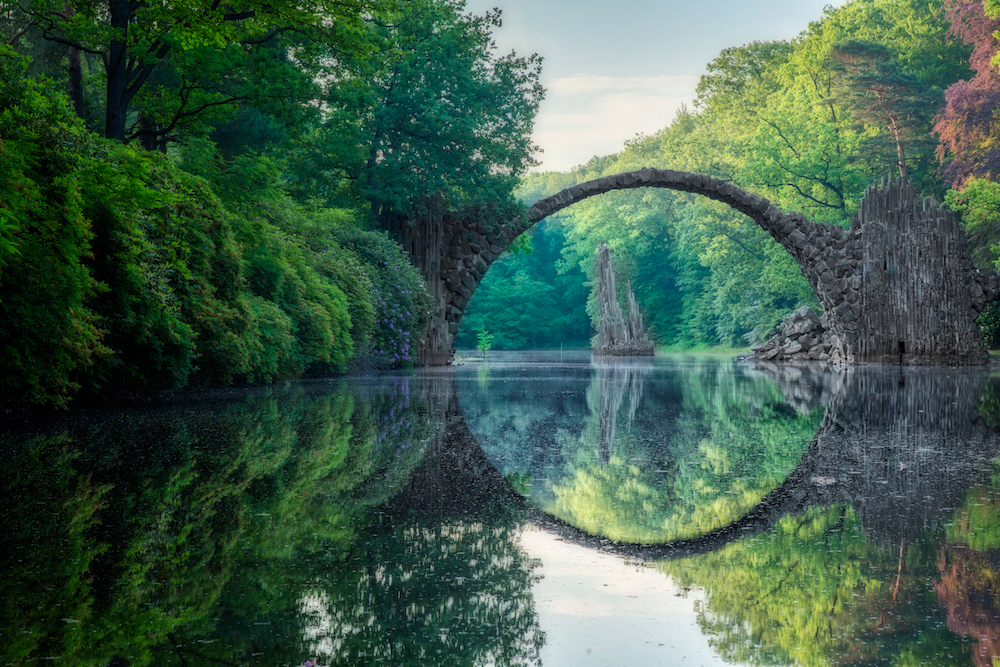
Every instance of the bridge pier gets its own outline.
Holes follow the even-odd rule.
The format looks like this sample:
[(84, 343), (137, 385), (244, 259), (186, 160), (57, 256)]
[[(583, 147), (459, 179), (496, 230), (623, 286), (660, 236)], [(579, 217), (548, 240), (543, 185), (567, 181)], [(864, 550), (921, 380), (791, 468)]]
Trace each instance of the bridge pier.
[(399, 217), (383, 220), (382, 226), (401, 243), (415, 265), (422, 273), (434, 304), (434, 311), (429, 325), (419, 340), (419, 366), (440, 366), (450, 364), (454, 358), (455, 340), (464, 311), (487, 270), (509, 245), (533, 224), (522, 217), (502, 224), (484, 222), (489, 217), (472, 212), (459, 215), (443, 212), (440, 208), (430, 207), (426, 214), (414, 225)]

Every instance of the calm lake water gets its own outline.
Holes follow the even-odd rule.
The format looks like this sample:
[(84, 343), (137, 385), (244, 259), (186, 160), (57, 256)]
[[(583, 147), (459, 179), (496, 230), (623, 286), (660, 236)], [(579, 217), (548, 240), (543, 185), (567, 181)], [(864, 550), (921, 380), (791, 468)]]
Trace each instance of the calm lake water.
[(470, 357), (454, 368), (289, 384), (273, 388), (198, 393), (110, 410), (79, 411), (5, 426), (0, 436), (0, 658), (3, 664), (300, 666), (315, 658), (319, 665), (979, 665), (1000, 664), (1000, 383), (984, 369), (761, 367), (710, 356), (599, 361), (580, 353), (491, 354), (486, 361)]

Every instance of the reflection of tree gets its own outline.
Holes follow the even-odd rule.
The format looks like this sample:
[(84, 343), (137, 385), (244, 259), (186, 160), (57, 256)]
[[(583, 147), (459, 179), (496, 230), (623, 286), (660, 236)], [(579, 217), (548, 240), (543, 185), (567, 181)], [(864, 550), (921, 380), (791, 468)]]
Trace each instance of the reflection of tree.
[(491, 368), (488, 376), (480, 382), (466, 375), (456, 376), (456, 388), (464, 419), (482, 447), (505, 475), (522, 475), (526, 473), (542, 478), (538, 473), (547, 467), (562, 468), (557, 443), (569, 438), (576, 439), (582, 427), (582, 417), (588, 413), (586, 392), (591, 376), (590, 363), (582, 363), (586, 358), (567, 354), (575, 363), (559, 366), (557, 372), (545, 373), (546, 366), (539, 364), (540, 376), (526, 380), (522, 369), (501, 367)]
[(755, 664), (836, 665), (924, 664), (958, 665), (968, 663), (964, 641), (943, 629), (943, 614), (927, 593), (927, 584), (937, 568), (932, 549), (911, 548), (906, 552), (905, 575), (899, 578), (899, 548), (875, 546), (867, 540), (857, 514), (846, 506), (809, 509), (803, 516), (783, 518), (772, 530), (753, 539), (741, 541), (712, 554), (681, 560), (663, 562), (658, 566), (682, 585), (703, 587), (707, 595), (698, 620), (711, 643), (725, 659)]
[(992, 477), (987, 483), (970, 488), (963, 504), (956, 512), (946, 531), (947, 542), (938, 552), (937, 565), (941, 580), (935, 585), (938, 603), (947, 611), (947, 628), (960, 636), (971, 638), (977, 642), (972, 651), (973, 660), (978, 667), (990, 667), (995, 664), (994, 656), (1000, 656), (1000, 468), (995, 461)]
[[(1000, 495), (985, 487), (968, 488), (997, 449), (997, 435), (981, 414), (984, 376), (973, 370), (853, 369), (842, 393), (833, 399), (810, 451), (793, 475), (803, 513), (782, 518), (769, 531), (707, 555), (660, 564), (685, 585), (704, 587), (707, 600), (700, 620), (724, 656), (734, 659), (807, 665), (840, 664), (968, 664), (967, 636), (979, 639), (977, 664), (989, 664), (994, 645), (1000, 647), (1000, 617), (993, 586), (997, 578), (989, 564), (1000, 541)], [(951, 545), (938, 546), (944, 534)]]
[[(534, 496), (548, 512), (588, 532), (615, 540), (651, 543), (681, 539), (709, 532), (739, 518), (782, 481), (795, 466), (820, 423), (819, 410), (803, 415), (789, 408), (770, 380), (745, 374), (741, 367), (709, 360), (693, 367), (660, 367), (640, 373), (599, 367), (587, 396), (591, 411), (579, 438), (563, 442), (563, 470), (548, 474), (554, 499), (550, 500), (535, 492)], [(614, 407), (623, 403), (626, 389), (636, 405), (629, 405), (633, 426), (615, 439), (614, 452), (603, 459), (605, 434), (613, 430)]]
[[(104, 665), (116, 654), (134, 664), (236, 661), (262, 651), (274, 663), (292, 660), (302, 636), (296, 598), (304, 580), (347, 557), (367, 507), (383, 501), (407, 478), (431, 432), (425, 407), (406, 396), (405, 380), (363, 393), (338, 388), (307, 392), (302, 387), (249, 393), (245, 399), (172, 404), (157, 409), (125, 411), (64, 420), (58, 427), (65, 435), (28, 438), (11, 433), (3, 437), (9, 460), (21, 463), (2, 478), (0, 513), (4, 518), (2, 604), (0, 655), (7, 664), (59, 655), (68, 663)], [(263, 639), (270, 619), (278, 617), (287, 632)], [(56, 585), (47, 604), (39, 605), (39, 592)]]
[(98, 552), (89, 532), (96, 522), (105, 489), (73, 471), (74, 454), (64, 436), (34, 436), (16, 443), (2, 442), (4, 464), (0, 467), (0, 576), (0, 659), (5, 664), (21, 665), (40, 656), (76, 654), (85, 640), (81, 621), (90, 615), (93, 604), (89, 574), (92, 561)]
[(424, 526), (420, 520), (409, 520), (385, 527), (364, 542), (363, 551), (338, 578), (313, 585), (301, 603), (311, 616), (306, 631), (313, 651), (332, 665), (382, 664), (518, 665), (536, 662), (543, 639), (530, 590), (532, 566), (517, 542), (517, 525), (458, 521)]
[(316, 653), (329, 656), (331, 664), (380, 664), (519, 665), (536, 663), (543, 638), (530, 589), (535, 563), (517, 543), (522, 516), (509, 484), (490, 463), (469, 430), (454, 396), (444, 411), (445, 429), (429, 446), (426, 456), (394, 499), (379, 510), (379, 520), (370, 527), (371, 534), (359, 543), (349, 564), (338, 576), (316, 584), (304, 603), (314, 614), (309, 633)]
[(1000, 576), (997, 570), (1000, 563), (996, 552), (985, 554), (963, 545), (949, 545), (939, 551), (938, 566), (940, 580), (935, 586), (938, 602), (947, 614), (946, 628), (960, 637), (969, 637), (976, 641), (971, 653), (974, 664), (978, 667), (992, 667), (995, 663), (995, 656), (1000, 656)]

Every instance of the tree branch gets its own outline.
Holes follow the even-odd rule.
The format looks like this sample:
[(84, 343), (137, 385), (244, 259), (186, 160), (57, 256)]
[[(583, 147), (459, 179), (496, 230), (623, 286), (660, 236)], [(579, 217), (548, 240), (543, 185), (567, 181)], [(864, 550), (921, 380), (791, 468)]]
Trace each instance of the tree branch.
[(12, 45), (32, 27), (38, 23), (38, 19), (34, 19), (23, 27), (22, 29), (15, 33), (12, 37), (7, 40), (7, 45)]

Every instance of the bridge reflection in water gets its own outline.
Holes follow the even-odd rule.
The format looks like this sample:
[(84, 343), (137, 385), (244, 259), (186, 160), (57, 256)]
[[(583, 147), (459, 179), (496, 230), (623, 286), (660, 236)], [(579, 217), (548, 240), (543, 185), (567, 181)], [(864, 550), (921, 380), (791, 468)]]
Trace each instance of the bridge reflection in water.
[[(883, 664), (908, 654), (914, 664), (994, 664), (1000, 639), (1000, 471), (997, 467), (1000, 382), (983, 370), (860, 366), (843, 372), (821, 367), (738, 366), (729, 362), (665, 363), (660, 360), (648, 366), (583, 365), (553, 381), (546, 405), (541, 387), (550, 372), (498, 365), (472, 381), (460, 372), (457, 382), (458, 409), (441, 441), (453, 459), (469, 462), (456, 486), (494, 488), (494, 497), (524, 508), (531, 521), (569, 543), (656, 564), (681, 584), (706, 591), (699, 622), (724, 660), (757, 664)], [(658, 478), (661, 494), (639, 494), (647, 514), (701, 519), (672, 533), (702, 533), (663, 541), (614, 539), (605, 523), (587, 521), (601, 513), (559, 502), (601, 502), (583, 494), (560, 494), (568, 485), (616, 465), (632, 473), (602, 478), (621, 486), (595, 484), (588, 490), (613, 496)], [(684, 489), (691, 468), (718, 473), (694, 480), (731, 484), (722, 495), (746, 495), (754, 474), (725, 456), (728, 435), (747, 460), (774, 467), (775, 451), (794, 461), (771, 487), (724, 525), (712, 526), (686, 503), (699, 500)], [(754, 419), (764, 417), (765, 427), (739, 441), (739, 430), (750, 428), (734, 406)], [(643, 475), (639, 467), (653, 463), (659, 476)], [(625, 433), (615, 423), (627, 409)], [(815, 420), (812, 432), (801, 437), (810, 416)], [(530, 413), (518, 422), (520, 400)], [(721, 494), (703, 496), (717, 506)], [(638, 511), (628, 518), (644, 522)]]
[(7, 464), (0, 475), (0, 601), (0, 662), (14, 665), (54, 656), (69, 664), (298, 664), (317, 654), (324, 665), (427, 664), (427, 656), (440, 656), (439, 664), (534, 664), (544, 643), (545, 621), (536, 607), (537, 562), (521, 540), (530, 520), (562, 539), (560, 546), (646, 560), (649, 575), (668, 574), (679, 587), (698, 589), (698, 624), (718, 658), (745, 664), (990, 664), (1000, 648), (1000, 473), (997, 463), (1000, 381), (981, 370), (856, 367), (847, 374), (816, 368), (745, 367), (728, 359), (657, 359), (636, 364), (593, 363), (588, 355), (548, 354), (522, 358), (491, 354), (489, 363), (395, 375), (189, 395), (155, 404), (70, 413), (0, 434)]
[[(1000, 440), (984, 405), (987, 376), (982, 370), (862, 366), (842, 371), (817, 365), (788, 368), (764, 365), (743, 368), (707, 363), (688, 368), (653, 366), (653, 362), (603, 360), (591, 369), (578, 368), (545, 391), (546, 376), (518, 377), (519, 370), (501, 365), (489, 390), (477, 389), (459, 375), (459, 403), (472, 413), (469, 419), (455, 407), (442, 440), (451, 458), (465, 460), (474, 476), (456, 487), (506, 488), (502, 480), (527, 483), (531, 519), (578, 544), (628, 556), (649, 559), (672, 558), (715, 550), (732, 541), (770, 528), (783, 516), (837, 503), (852, 505), (871, 539), (895, 544), (946, 524), (987, 462), (1000, 454)], [(559, 513), (547, 488), (567, 469), (579, 477), (579, 442), (591, 441), (594, 459), (603, 467), (612, 462), (616, 432), (619, 445), (651, 444), (652, 454), (633, 456), (624, 466), (655, 465), (661, 487), (674, 487), (663, 495), (665, 504), (690, 502), (690, 498), (671, 495), (687, 472), (683, 464), (703, 466), (736, 464), (711, 460), (715, 448), (725, 449), (726, 442), (710, 442), (713, 415), (695, 415), (704, 423), (690, 424), (696, 398), (713, 404), (725, 400), (724, 392), (752, 388), (762, 379), (779, 390), (783, 404), (775, 404), (775, 396), (743, 397), (746, 416), (770, 414), (772, 431), (797, 422), (789, 412), (805, 415), (824, 409), (818, 429), (798, 445), (800, 452), (787, 474), (730, 522), (686, 539), (648, 540), (614, 539), (593, 526), (574, 525), (571, 513)], [(731, 494), (746, 490), (752, 471), (742, 470), (732, 478)], [(690, 437), (699, 439), (700, 461), (684, 461), (679, 449), (691, 448)], [(655, 405), (673, 385), (686, 382), (672, 405)], [(758, 442), (748, 458), (768, 456), (767, 442)], [(626, 412), (627, 426), (624, 437), (616, 425), (619, 413)], [(630, 433), (638, 412), (640, 433)], [(649, 443), (650, 438), (672, 438), (676, 441)], [(639, 408), (644, 391), (650, 394), (647, 404)], [(591, 375), (585, 391), (582, 380)], [(552, 404), (540, 408), (546, 397)]]

